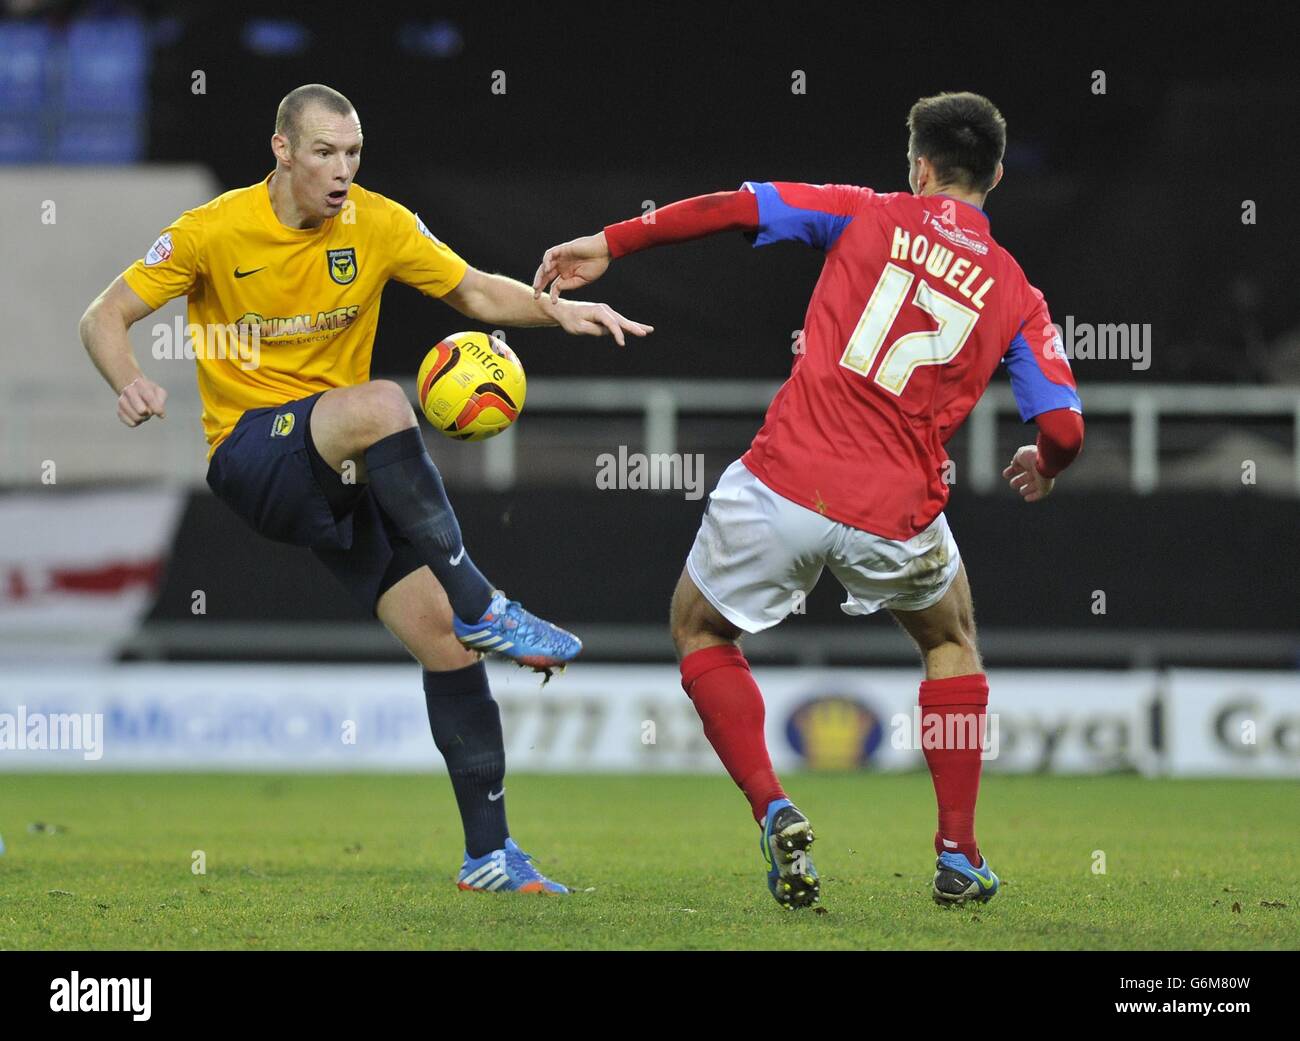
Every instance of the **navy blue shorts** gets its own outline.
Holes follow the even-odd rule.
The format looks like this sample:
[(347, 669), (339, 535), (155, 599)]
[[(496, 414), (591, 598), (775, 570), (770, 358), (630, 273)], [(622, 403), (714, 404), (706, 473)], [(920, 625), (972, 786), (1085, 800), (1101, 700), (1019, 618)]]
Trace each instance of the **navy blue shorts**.
[(362, 605), (372, 613), (381, 594), (423, 564), (409, 540), (399, 532), (380, 508), (366, 484), (347, 484), (319, 455), (310, 436), (310, 415), (320, 394), (282, 405), (248, 410), (211, 457), (206, 481), (215, 494), (258, 533), (276, 541), (309, 548)]

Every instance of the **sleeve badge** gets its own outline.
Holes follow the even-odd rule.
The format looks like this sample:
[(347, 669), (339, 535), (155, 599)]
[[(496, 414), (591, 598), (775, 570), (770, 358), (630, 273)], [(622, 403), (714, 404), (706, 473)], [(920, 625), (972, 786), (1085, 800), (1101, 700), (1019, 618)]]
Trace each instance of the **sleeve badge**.
[(171, 234), (165, 232), (156, 240), (147, 253), (144, 259), (144, 266), (153, 266), (166, 261), (172, 256), (174, 249)]
[(420, 218), (418, 214), (415, 214), (415, 219), (418, 231), (423, 235), (438, 245), (442, 245), (441, 241), (431, 232)]

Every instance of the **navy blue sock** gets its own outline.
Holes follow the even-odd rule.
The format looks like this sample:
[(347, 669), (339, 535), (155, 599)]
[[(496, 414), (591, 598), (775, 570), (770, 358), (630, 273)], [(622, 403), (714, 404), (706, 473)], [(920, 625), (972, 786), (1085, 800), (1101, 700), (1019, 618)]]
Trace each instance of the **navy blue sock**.
[(464, 622), (477, 622), (491, 601), (493, 588), (467, 555), (456, 516), (448, 500), (440, 474), (427, 452), (419, 428), (412, 427), (384, 438), (372, 445), (364, 454), (370, 487), (378, 504), (411, 542), (445, 590), (454, 613)]
[(446, 761), (463, 822), (466, 851), (470, 857), (478, 857), (503, 847), (508, 834), (504, 797), (505, 754), (499, 707), (491, 695), (484, 664), (480, 662), (460, 669), (443, 672), (424, 671), (423, 678), (430, 727), (436, 745)]

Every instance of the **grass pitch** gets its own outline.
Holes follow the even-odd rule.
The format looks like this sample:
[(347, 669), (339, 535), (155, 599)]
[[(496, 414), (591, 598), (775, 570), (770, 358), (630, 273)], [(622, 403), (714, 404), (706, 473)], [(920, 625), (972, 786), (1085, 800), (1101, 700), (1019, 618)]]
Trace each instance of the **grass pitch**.
[[(980, 798), (979, 837), (1004, 887), (985, 908), (938, 908), (931, 902), (933, 798), (928, 775), (790, 775), (785, 784), (818, 830), (814, 856), (823, 879), (822, 912), (784, 911), (767, 894), (756, 834), (742, 799), (725, 777), (510, 776), (507, 796), (513, 834), (546, 873), (578, 890), (566, 899), (461, 893), (452, 882), (461, 858), (461, 835), (449, 782), (435, 775), (73, 775), (0, 776), (0, 834), (9, 848), (0, 858), (0, 949), (530, 949), (725, 948), (796, 949), (1294, 949), (1299, 947), (1300, 803), (1295, 782), (986, 776)], [(206, 874), (193, 873), (196, 850), (206, 858)]]

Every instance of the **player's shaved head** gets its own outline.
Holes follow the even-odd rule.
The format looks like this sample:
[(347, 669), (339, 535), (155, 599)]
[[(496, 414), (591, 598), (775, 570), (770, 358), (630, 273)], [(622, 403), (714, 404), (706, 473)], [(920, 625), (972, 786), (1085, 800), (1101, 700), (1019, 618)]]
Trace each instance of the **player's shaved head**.
[(278, 108), (275, 133), (270, 142), (277, 166), (267, 183), (273, 209), (280, 221), (290, 228), (311, 228), (340, 213), (346, 204), (360, 161), (362, 138), (360, 121), (350, 101), (342, 93), (322, 84), (306, 84), (285, 95)]
[(926, 157), (941, 183), (980, 193), (987, 193), (995, 182), (1006, 144), (1006, 122), (998, 109), (986, 97), (968, 92), (940, 94), (918, 100), (910, 110), (907, 123), (909, 131), (909, 155)]
[(345, 116), (355, 111), (351, 102), (341, 92), (322, 84), (306, 84), (293, 90), (282, 99), (277, 110), (275, 132), (287, 138), (293, 148), (297, 148), (304, 113), (310, 108), (319, 107), (328, 113)]

